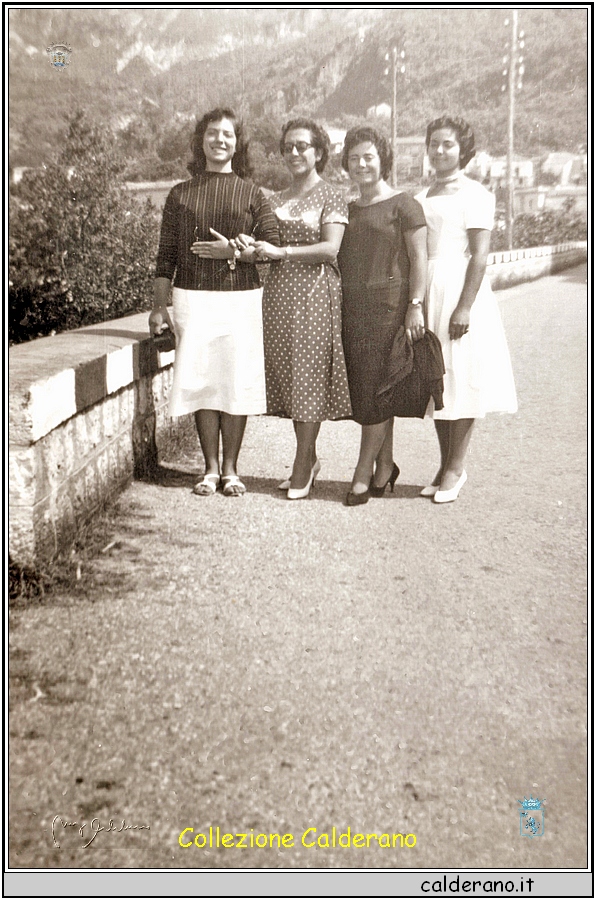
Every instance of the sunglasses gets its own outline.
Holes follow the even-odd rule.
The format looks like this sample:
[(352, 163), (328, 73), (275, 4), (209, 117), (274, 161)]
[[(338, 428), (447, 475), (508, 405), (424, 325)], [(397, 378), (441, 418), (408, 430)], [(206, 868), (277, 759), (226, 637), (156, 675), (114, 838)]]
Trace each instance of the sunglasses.
[(311, 148), (315, 145), (304, 141), (300, 141), (298, 142), (289, 143), (284, 143), (282, 147), (282, 152), (284, 155), (288, 155), (292, 153), (295, 147), (299, 154), (305, 153), (307, 149)]

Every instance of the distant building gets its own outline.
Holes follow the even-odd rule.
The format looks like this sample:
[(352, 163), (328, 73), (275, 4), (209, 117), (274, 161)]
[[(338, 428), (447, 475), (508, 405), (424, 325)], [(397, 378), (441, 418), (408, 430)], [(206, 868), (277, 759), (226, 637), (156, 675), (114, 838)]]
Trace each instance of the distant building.
[(563, 152), (549, 154), (543, 161), (541, 167), (541, 175), (549, 175), (549, 183), (554, 182), (562, 186), (571, 185), (585, 185), (587, 182), (587, 154), (574, 154)]
[(548, 155), (542, 164), (542, 172), (553, 175), (559, 180), (565, 167), (568, 163), (572, 162), (574, 158), (574, 154), (566, 152), (553, 152)]
[(514, 215), (527, 214), (534, 215), (541, 212), (545, 209), (547, 196), (549, 192), (548, 187), (535, 186), (523, 188), (516, 188), (513, 195), (514, 207)]
[(381, 103), (381, 104), (368, 108), (366, 112), (366, 118), (372, 118), (376, 117), (380, 118), (389, 119), (391, 118), (391, 106), (386, 103)]
[(516, 188), (514, 192), (514, 216), (523, 214), (536, 215), (548, 210), (560, 210), (564, 208), (567, 202), (572, 201), (572, 211), (586, 218), (587, 214), (587, 190), (585, 186), (577, 185), (562, 186), (558, 185), (553, 187), (543, 186), (536, 186), (524, 188)]
[(422, 177), (427, 177), (431, 171), (426, 154), (426, 144), (424, 136), (396, 137), (394, 149), (395, 160), (398, 178), (413, 178), (418, 179)]
[(483, 181), (490, 177), (490, 166), (494, 158), (484, 151), (479, 151), (472, 159), (465, 168), (465, 173), (479, 181)]
[(345, 129), (329, 128), (325, 129), (329, 136), (331, 143), (331, 152), (335, 154), (340, 154), (343, 150), (346, 133), (347, 133)]
[[(532, 187), (534, 183), (534, 165), (532, 160), (518, 157), (513, 157), (513, 179), (515, 188), (528, 187)], [(507, 186), (507, 161), (505, 157), (494, 159), (490, 166), (490, 186), (493, 191)]]
[(561, 186), (583, 184), (587, 184), (587, 155), (575, 156), (564, 165), (561, 173), (560, 182)]

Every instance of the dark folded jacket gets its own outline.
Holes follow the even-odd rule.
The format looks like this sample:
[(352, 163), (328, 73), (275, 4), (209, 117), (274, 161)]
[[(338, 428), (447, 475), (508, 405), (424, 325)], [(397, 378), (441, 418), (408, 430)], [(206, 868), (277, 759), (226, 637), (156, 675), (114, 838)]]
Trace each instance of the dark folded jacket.
[(423, 338), (411, 345), (407, 341), (404, 326), (398, 329), (390, 354), (385, 380), (377, 392), (384, 402), (390, 403), (396, 417), (414, 417), (423, 418), (431, 396), (433, 396), (435, 410), (443, 410), (443, 377), (445, 370), (440, 341), (435, 334), (427, 330)]

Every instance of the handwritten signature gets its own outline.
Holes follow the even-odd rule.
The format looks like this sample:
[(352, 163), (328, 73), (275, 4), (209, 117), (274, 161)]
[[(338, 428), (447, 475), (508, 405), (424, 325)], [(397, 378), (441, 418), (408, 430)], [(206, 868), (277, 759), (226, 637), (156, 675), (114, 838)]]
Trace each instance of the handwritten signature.
[[(150, 825), (137, 825), (129, 824), (123, 819), (120, 826), (118, 828), (111, 817), (107, 827), (102, 826), (99, 819), (96, 817), (92, 819), (90, 823), (84, 822), (82, 824), (62, 818), (60, 815), (56, 815), (52, 822), (52, 836), (54, 845), (60, 849), (60, 845), (56, 839), (56, 828), (58, 825), (65, 829), (68, 828), (78, 828), (78, 832), (81, 838), (85, 840), (90, 835), (89, 840), (81, 846), (86, 849), (95, 839), (100, 832), (122, 832), (132, 830), (150, 830)], [(86, 828), (89, 828), (89, 832), (85, 833)]]

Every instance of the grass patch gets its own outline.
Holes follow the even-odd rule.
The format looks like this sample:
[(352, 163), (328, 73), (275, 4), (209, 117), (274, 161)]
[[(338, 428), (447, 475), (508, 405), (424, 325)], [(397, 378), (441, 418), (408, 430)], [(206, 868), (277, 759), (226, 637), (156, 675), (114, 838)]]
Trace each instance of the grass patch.
[(21, 565), (9, 556), (9, 607), (14, 608), (54, 602), (58, 596), (75, 596), (85, 598), (96, 595), (97, 579), (94, 562), (109, 552), (116, 543), (114, 539), (119, 513), (118, 503), (106, 506), (100, 513), (94, 515), (91, 521), (81, 527), (75, 542), (48, 562), (37, 566)]

